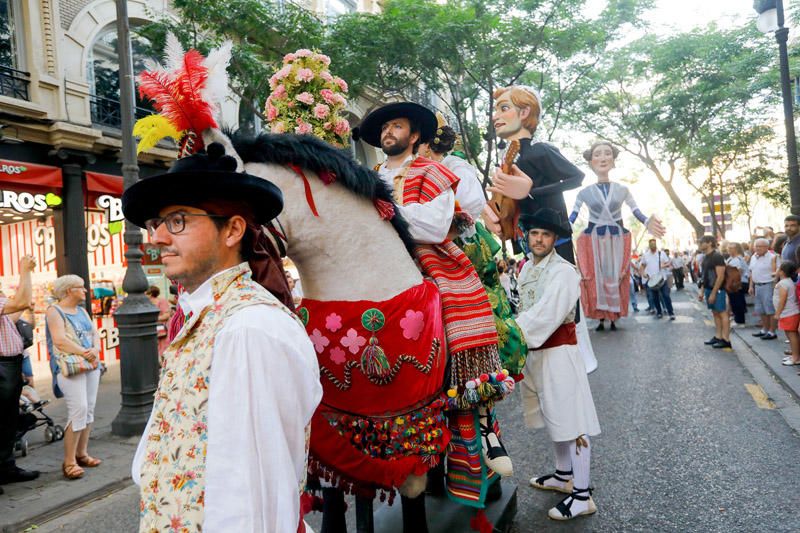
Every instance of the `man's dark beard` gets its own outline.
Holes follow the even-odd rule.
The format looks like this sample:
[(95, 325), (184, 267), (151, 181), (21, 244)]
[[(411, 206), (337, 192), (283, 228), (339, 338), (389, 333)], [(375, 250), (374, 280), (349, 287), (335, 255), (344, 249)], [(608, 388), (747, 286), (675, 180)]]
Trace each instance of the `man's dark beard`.
[(397, 139), (393, 145), (389, 146), (382, 146), (383, 152), (388, 156), (395, 156), (401, 154), (406, 151), (409, 146), (409, 139)]

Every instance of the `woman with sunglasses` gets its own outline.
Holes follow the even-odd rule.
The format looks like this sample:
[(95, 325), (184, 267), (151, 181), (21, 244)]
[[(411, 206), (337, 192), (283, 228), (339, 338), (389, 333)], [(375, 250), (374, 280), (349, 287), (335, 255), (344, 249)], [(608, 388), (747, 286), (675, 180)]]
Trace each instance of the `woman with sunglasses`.
[[(101, 372), (99, 368), (99, 336), (96, 328), (84, 306), (87, 292), (85, 281), (77, 275), (65, 275), (56, 279), (53, 285), (53, 295), (58, 301), (46, 311), (46, 335), (51, 368), (56, 384), (56, 396), (63, 395), (67, 404), (68, 420), (64, 434), (64, 458), (62, 466), (63, 475), (68, 479), (78, 479), (85, 473), (82, 467), (98, 467), (102, 461), (88, 454), (88, 443), (94, 417), (94, 411)], [(60, 369), (57, 353), (82, 355), (94, 369), (67, 377)]]

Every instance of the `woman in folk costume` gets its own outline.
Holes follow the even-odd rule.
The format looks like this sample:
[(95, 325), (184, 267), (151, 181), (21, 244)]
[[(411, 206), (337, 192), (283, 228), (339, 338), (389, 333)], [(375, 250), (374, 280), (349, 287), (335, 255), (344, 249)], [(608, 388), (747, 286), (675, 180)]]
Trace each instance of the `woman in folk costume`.
[(530, 247), (530, 260), (524, 266), (519, 278), (521, 310), (517, 320), (525, 335), (530, 352), (525, 365), (526, 379), (521, 382), (524, 420), (528, 427), (537, 428), (546, 427), (554, 444), (556, 473), (531, 479), (530, 484), (536, 488), (567, 493), (567, 497), (548, 512), (549, 517), (556, 520), (567, 520), (578, 516), (596, 513), (597, 509), (591, 497), (590, 476), (591, 445), (589, 437), (599, 434), (600, 430), (583, 359), (579, 351), (575, 323), (575, 315), (580, 289), (580, 278), (574, 266), (555, 252), (556, 241), (571, 236), (570, 224), (555, 210), (543, 207), (532, 214), (522, 214), (519, 222)]
[(167, 59), (173, 71), (158, 69), (142, 73), (139, 80), (141, 94), (151, 97), (160, 113), (138, 121), (134, 133), (141, 137), (139, 152), (152, 146), (166, 134), (178, 140), (182, 155), (167, 173), (141, 180), (126, 190), (121, 201), (126, 220), (149, 231), (151, 242), (159, 247), (167, 277), (184, 287), (179, 303), (181, 318), (172, 324), (177, 331), (161, 357), (161, 373), (151, 414), (133, 461), (132, 478), (140, 487), (140, 532), (183, 531), (253, 531), (277, 533), (303, 531), (300, 496), (305, 482), (309, 424), (322, 395), (314, 349), (301, 322), (275, 295), (288, 296), (285, 278), (262, 227), (282, 210), (283, 200), (280, 190), (269, 181), (237, 171), (237, 161), (218, 143), (209, 144), (204, 154), (202, 132), (216, 127), (213, 89), (227, 90), (225, 71), (229, 58), (229, 44), (203, 58), (195, 49), (185, 52), (170, 34), (167, 48), (175, 55)]
[(452, 151), (457, 141), (457, 134), (445, 121), (443, 116), (437, 112), (438, 127), (433, 138), (420, 146), (420, 152), (427, 158), (440, 162), (453, 172), (460, 179), (456, 193), (456, 201), (459, 209), (470, 218), (464, 217), (464, 223), (455, 226), (463, 228), (453, 240), (465, 253), (472, 263), (481, 279), (493, 309), (495, 325), (498, 333), (498, 347), (503, 368), (509, 371), (516, 379), (520, 376), (527, 352), (523, 335), (513, 317), (513, 313), (505, 290), (501, 283), (497, 264), (494, 259), (502, 246), (479, 220), (487, 201), (476, 168), (461, 157), (448, 153)]
[(637, 219), (644, 224), (650, 233), (657, 237), (663, 236), (665, 229), (656, 216), (647, 217), (641, 212), (628, 188), (624, 185), (610, 181), (609, 174), (614, 167), (619, 150), (608, 142), (598, 141), (582, 154), (598, 177), (597, 183), (584, 188), (578, 194), (569, 220), (573, 224), (585, 204), (589, 211), (588, 226), (577, 240), (578, 264), (582, 275), (581, 288), (581, 303), (587, 317), (601, 320), (596, 331), (603, 331), (605, 320), (610, 320), (611, 331), (616, 330), (615, 321), (628, 314), (630, 282), (631, 233), (623, 226), (621, 210), (623, 204), (627, 204)]
[(497, 425), (491, 410), (493, 402), (501, 399), (513, 389), (513, 381), (502, 368), (498, 353), (498, 340), (490, 303), (476, 272), (466, 255), (449, 237), (456, 209), (456, 192), (460, 179), (444, 165), (417, 155), (419, 144), (435, 136), (437, 125), (436, 116), (425, 107), (411, 102), (401, 102), (386, 105), (374, 111), (363, 120), (356, 134), (368, 144), (381, 148), (388, 157), (377, 169), (381, 179), (392, 187), (399, 212), (409, 224), (412, 236), (417, 244), (414, 254), (424, 274), (434, 280), (441, 294), (445, 332), (451, 369), (450, 387), (447, 391), (452, 438), (448, 459), (448, 495), (457, 501), (479, 508), (484, 506), (488, 486), (500, 476), (512, 476), (512, 463), (499, 439)]

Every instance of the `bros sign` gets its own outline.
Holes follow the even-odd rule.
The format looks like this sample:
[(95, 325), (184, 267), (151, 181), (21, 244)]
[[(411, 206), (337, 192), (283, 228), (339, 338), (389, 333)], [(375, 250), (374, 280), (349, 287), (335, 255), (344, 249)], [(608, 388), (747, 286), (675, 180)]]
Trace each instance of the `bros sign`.
[(32, 211), (43, 212), (48, 209), (48, 200), (47, 195), (41, 194), (33, 194), (25, 192), (16, 192), (5, 190), (0, 191), (0, 208), (8, 208), (23, 214), (28, 213)]
[(96, 202), (97, 207), (105, 210), (106, 216), (106, 224), (91, 224), (87, 230), (87, 243), (88, 251), (92, 252), (98, 248), (103, 247), (109, 244), (112, 236), (120, 232), (122, 228), (122, 221), (124, 217), (121, 206), (121, 199), (110, 195), (101, 195)]

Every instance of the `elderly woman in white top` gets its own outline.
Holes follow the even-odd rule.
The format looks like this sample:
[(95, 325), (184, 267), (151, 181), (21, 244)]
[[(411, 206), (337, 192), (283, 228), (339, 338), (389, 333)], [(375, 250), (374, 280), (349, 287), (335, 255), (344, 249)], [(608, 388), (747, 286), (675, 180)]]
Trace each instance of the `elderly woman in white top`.
[[(65, 275), (56, 279), (53, 285), (53, 295), (58, 301), (46, 311), (46, 332), (48, 348), (51, 358), (51, 365), (58, 388), (63, 394), (67, 405), (68, 421), (64, 435), (64, 460), (62, 466), (63, 475), (68, 479), (76, 479), (82, 477), (84, 473), (83, 467), (98, 467), (102, 461), (90, 456), (88, 452), (88, 443), (94, 416), (94, 411), (101, 372), (98, 367), (99, 355), (99, 336), (96, 328), (83, 305), (86, 299), (87, 288), (83, 279), (76, 275)], [(55, 353), (82, 355), (95, 369), (67, 377), (60, 370)]]
[(614, 167), (619, 150), (608, 142), (598, 140), (583, 155), (597, 176), (598, 182), (579, 191), (569, 222), (574, 223), (583, 205), (589, 208), (589, 222), (586, 229), (577, 240), (578, 264), (582, 275), (581, 288), (581, 303), (586, 316), (601, 320), (596, 330), (603, 331), (605, 319), (611, 320), (611, 330), (616, 330), (615, 321), (623, 316), (627, 316), (630, 286), (629, 277), (629, 265), (631, 254), (631, 233), (623, 226), (621, 210), (623, 203), (627, 204), (637, 219), (645, 225), (650, 233), (657, 237), (663, 236), (665, 229), (656, 216), (647, 217), (641, 212), (627, 187), (610, 181), (609, 174)]

